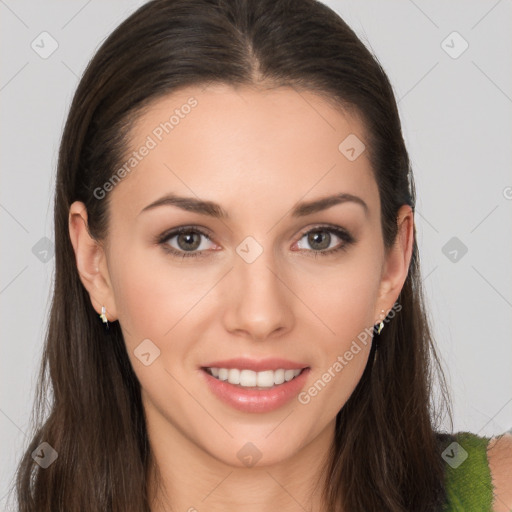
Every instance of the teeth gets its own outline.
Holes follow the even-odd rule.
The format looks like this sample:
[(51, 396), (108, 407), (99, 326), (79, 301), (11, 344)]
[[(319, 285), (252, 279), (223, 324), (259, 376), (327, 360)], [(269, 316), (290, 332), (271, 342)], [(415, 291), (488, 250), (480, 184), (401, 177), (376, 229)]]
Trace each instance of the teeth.
[(303, 369), (293, 369), (289, 370), (279, 369), (275, 371), (269, 370), (258, 372), (245, 369), (241, 370), (237, 369), (215, 368), (207, 368), (210, 374), (222, 381), (226, 381), (232, 384), (244, 387), (257, 387), (268, 388), (288, 382), (300, 374)]
[(232, 383), (233, 384), (239, 384), (241, 379), (241, 374), (240, 370), (236, 369), (229, 369), (227, 377), (228, 382)]
[(295, 370), (286, 370), (284, 373), (284, 377), (287, 382), (291, 380), (295, 377)]
[(279, 369), (274, 372), (274, 383), (277, 385), (282, 384), (284, 381), (285, 383), (285, 370), (281, 369)]
[(258, 373), (254, 372), (255, 371), (248, 370), (244, 369), (246, 370), (241, 370), (240, 375), (240, 380), (239, 384), (242, 386), (247, 387), (253, 387), (257, 385), (257, 383)]
[(275, 384), (274, 381), (274, 371), (270, 370), (266, 371), (264, 371), (256, 373), (256, 378), (257, 386), (260, 387), (271, 387)]

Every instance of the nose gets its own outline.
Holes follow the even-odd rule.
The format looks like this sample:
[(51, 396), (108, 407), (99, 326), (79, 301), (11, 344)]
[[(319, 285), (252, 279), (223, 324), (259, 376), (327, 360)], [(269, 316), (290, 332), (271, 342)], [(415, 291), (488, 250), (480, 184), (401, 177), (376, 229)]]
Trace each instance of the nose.
[(236, 258), (234, 266), (226, 283), (226, 306), (224, 310), (224, 324), (227, 331), (253, 339), (261, 341), (275, 335), (281, 335), (293, 328), (294, 318), (292, 308), (293, 294), (286, 282), (286, 274), (277, 268), (270, 251), (264, 251), (254, 262), (248, 263), (241, 258)]

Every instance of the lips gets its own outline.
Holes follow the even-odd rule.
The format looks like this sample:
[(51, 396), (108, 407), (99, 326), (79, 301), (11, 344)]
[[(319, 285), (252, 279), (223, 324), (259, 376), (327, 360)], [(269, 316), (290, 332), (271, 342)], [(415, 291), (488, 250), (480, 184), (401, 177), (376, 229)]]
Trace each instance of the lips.
[(300, 391), (304, 386), (311, 370), (307, 363), (279, 358), (253, 359), (242, 357), (232, 359), (212, 361), (201, 366), (201, 374), (212, 394), (229, 406), (244, 412), (253, 413), (259, 413), (270, 412), (279, 408), (290, 402)]
[(255, 372), (260, 372), (268, 370), (272, 370), (275, 371), (280, 369), (291, 370), (309, 368), (306, 363), (277, 358), (270, 358), (258, 360), (246, 358), (233, 358), (235, 359), (213, 361), (202, 366), (203, 369), (210, 368), (220, 368), (245, 370), (251, 370)]

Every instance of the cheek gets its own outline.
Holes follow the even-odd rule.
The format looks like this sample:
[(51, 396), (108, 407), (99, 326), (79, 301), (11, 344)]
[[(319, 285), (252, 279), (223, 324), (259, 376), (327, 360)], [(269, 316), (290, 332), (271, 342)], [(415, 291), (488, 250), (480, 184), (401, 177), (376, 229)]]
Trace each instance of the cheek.
[(367, 247), (349, 254), (334, 267), (303, 275), (300, 295), (316, 315), (307, 315), (314, 320), (303, 325), (304, 329), (311, 328), (306, 337), (317, 340), (314, 346), (315, 360), (320, 362), (310, 380), (309, 385), (302, 396), (301, 404), (310, 404), (315, 416), (325, 422), (331, 420), (347, 401), (359, 382), (367, 362), (371, 347), (375, 308), (380, 282), (380, 266), (374, 255), (378, 253), (378, 247)]
[(187, 288), (177, 272), (170, 279), (164, 269), (154, 264), (142, 250), (138, 251), (132, 249), (128, 256), (118, 258), (120, 264), (116, 266), (113, 281), (116, 306), (120, 323), (128, 335), (125, 341), (135, 344), (141, 338), (158, 338), (178, 320), (174, 318), (183, 308), (183, 303), (188, 301), (183, 292), (187, 293)]
[(374, 313), (379, 281), (378, 269), (360, 261), (356, 264), (340, 268), (340, 272), (331, 272), (330, 278), (317, 280), (317, 285), (322, 283), (321, 287), (305, 283), (304, 293), (307, 287), (307, 302), (317, 315), (322, 324), (317, 326), (315, 318), (304, 326), (306, 330), (310, 327), (309, 336), (317, 341), (311, 350), (315, 352), (314, 359), (321, 364), (315, 367), (308, 384), (299, 397), (299, 403), (307, 408), (310, 415), (316, 418), (320, 426), (332, 420), (347, 401), (357, 386), (367, 364), (372, 342), (372, 332), (375, 319)]
[(378, 295), (380, 280), (380, 268), (374, 258), (368, 257), (362, 252), (354, 252), (334, 266), (322, 267), (320, 263), (315, 270), (299, 273), (296, 288), (297, 294), (324, 325), (323, 330), (329, 339), (329, 332), (333, 335), (331, 339), (338, 345), (356, 336), (362, 330), (374, 324), (375, 305)]
[[(119, 320), (121, 324), (127, 352), (138, 379), (153, 404), (164, 412), (169, 395), (178, 396), (180, 387), (168, 372), (177, 375), (176, 366), (181, 367), (190, 349), (189, 345), (191, 310), (204, 291), (199, 284), (191, 283), (190, 274), (176, 269), (171, 272), (163, 257), (160, 262), (151, 259), (146, 252), (133, 251), (130, 257), (121, 258), (122, 263), (116, 269), (114, 291)], [(155, 358), (147, 367), (143, 359), (139, 359), (143, 353), (150, 353), (150, 359)]]

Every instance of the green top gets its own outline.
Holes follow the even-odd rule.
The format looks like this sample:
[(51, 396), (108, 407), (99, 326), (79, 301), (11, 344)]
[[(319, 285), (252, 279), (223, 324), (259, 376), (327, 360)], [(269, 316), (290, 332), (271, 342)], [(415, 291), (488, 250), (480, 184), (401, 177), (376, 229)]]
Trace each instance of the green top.
[(441, 454), (446, 463), (446, 484), (447, 502), (442, 512), (492, 512), (493, 494), (493, 488), (487, 453), (487, 448), (490, 438), (481, 437), (469, 432), (460, 432), (454, 435), (456, 440), (450, 443)]

